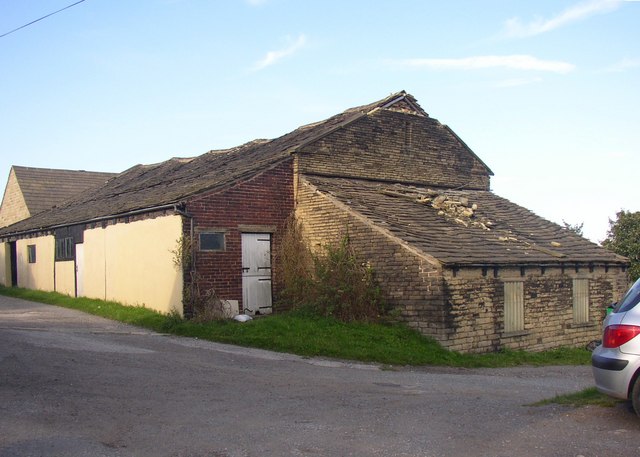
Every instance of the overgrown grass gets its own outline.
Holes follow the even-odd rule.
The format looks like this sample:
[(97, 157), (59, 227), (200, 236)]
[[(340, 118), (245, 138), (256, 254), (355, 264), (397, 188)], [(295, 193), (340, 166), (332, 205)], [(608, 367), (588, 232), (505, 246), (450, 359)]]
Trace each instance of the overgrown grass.
[(393, 365), (430, 365), (460, 367), (508, 367), (520, 365), (565, 365), (588, 364), (590, 360), (590, 353), (584, 349), (566, 348), (539, 353), (509, 350), (488, 354), (462, 354), (445, 350), (436, 342), (400, 324), (346, 323), (330, 318), (320, 318), (300, 312), (292, 312), (255, 319), (247, 323), (224, 321), (201, 323), (185, 320), (176, 314), (164, 315), (142, 307), (123, 306), (117, 303), (84, 298), (73, 298), (61, 294), (0, 286), (0, 294), (74, 309), (156, 331), (226, 343), (290, 353), (306, 356), (320, 356)]
[(605, 407), (613, 407), (622, 402), (623, 401), (608, 396), (598, 392), (595, 387), (590, 387), (579, 392), (563, 395), (558, 395), (552, 398), (543, 400), (532, 404), (529, 406), (541, 406), (551, 404), (558, 404), (567, 406), (578, 407), (590, 405)]

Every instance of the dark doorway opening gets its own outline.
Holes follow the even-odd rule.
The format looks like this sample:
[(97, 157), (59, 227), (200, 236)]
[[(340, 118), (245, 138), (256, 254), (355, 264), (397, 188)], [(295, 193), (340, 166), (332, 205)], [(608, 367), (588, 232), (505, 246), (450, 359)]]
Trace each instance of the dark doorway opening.
[(11, 286), (15, 288), (18, 284), (17, 271), (17, 251), (16, 242), (14, 241), (9, 243), (10, 251), (11, 278)]

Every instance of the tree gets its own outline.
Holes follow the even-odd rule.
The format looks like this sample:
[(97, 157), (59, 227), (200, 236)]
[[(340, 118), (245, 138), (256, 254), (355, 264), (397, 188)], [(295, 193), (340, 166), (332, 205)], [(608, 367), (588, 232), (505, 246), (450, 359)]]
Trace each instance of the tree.
[(583, 229), (584, 223), (581, 223), (571, 224), (567, 222), (563, 219), (562, 223), (563, 223), (564, 228), (580, 236), (583, 236)]
[(601, 243), (604, 247), (620, 255), (628, 257), (631, 263), (629, 271), (631, 279), (635, 281), (640, 275), (640, 212), (630, 212), (622, 210), (616, 214), (617, 220), (609, 220), (610, 227), (608, 231), (607, 238)]

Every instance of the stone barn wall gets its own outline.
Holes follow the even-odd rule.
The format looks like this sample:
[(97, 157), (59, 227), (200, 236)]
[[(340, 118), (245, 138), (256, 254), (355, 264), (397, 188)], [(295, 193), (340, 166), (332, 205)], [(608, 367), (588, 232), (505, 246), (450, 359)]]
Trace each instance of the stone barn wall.
[(471, 151), (461, 151), (460, 140), (435, 119), (416, 115), (380, 110), (330, 134), (301, 149), (298, 154), (300, 172), (328, 176), (354, 177), (375, 180), (413, 183), (452, 188), (464, 186), (468, 189), (489, 189), (490, 171)]
[[(487, 352), (505, 348), (537, 351), (566, 346), (580, 347), (601, 336), (601, 325), (607, 306), (621, 298), (628, 286), (627, 274), (618, 267), (604, 268), (572, 267), (542, 268), (527, 267), (523, 270), (503, 268), (470, 268), (458, 270), (454, 275), (453, 270), (447, 269), (445, 275), (449, 348), (464, 352)], [(508, 333), (504, 332), (504, 281), (522, 281), (524, 296), (524, 330)], [(574, 323), (573, 298), (573, 279), (589, 279), (589, 310), (588, 323)]]
[(443, 292), (444, 285), (442, 272), (435, 260), (430, 259), (408, 246), (402, 244), (363, 218), (345, 208), (341, 204), (330, 197), (319, 192), (310, 184), (304, 182), (299, 185), (296, 212), (297, 218), (302, 222), (305, 238), (313, 251), (318, 252), (323, 245), (338, 243), (347, 233), (360, 261), (370, 263), (380, 284), (385, 300), (400, 312), (400, 318), (411, 327), (446, 344)]

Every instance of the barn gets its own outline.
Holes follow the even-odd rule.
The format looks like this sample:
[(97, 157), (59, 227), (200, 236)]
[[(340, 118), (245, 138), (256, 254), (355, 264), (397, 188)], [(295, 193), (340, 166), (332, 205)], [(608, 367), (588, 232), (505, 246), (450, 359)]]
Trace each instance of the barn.
[(10, 170), (2, 201), (0, 205), (0, 227), (7, 226), (49, 209), (77, 196), (83, 192), (95, 187), (103, 185), (106, 181), (115, 175), (114, 173), (94, 172), (82, 170), (68, 170), (28, 167), (13, 165)]
[(158, 164), (136, 166), (120, 174), (95, 191), (0, 230), (0, 279), (3, 283), (147, 306), (162, 312), (177, 311), (190, 317), (204, 300), (213, 297), (231, 313), (269, 314), (287, 305), (277, 302), (277, 252), (287, 219), (293, 214), (301, 222), (306, 242), (313, 249), (339, 241), (347, 232), (359, 256), (374, 268), (387, 302), (395, 308), (400, 319), (451, 349), (466, 352), (486, 352), (506, 348), (541, 350), (560, 346), (581, 345), (599, 336), (605, 306), (619, 298), (628, 285), (627, 260), (491, 192), (491, 170), (449, 127), (430, 117), (410, 94), (402, 91), (370, 104), (352, 108), (320, 122), (303, 126), (274, 140), (256, 140), (231, 149), (210, 151), (195, 158), (174, 158)]

